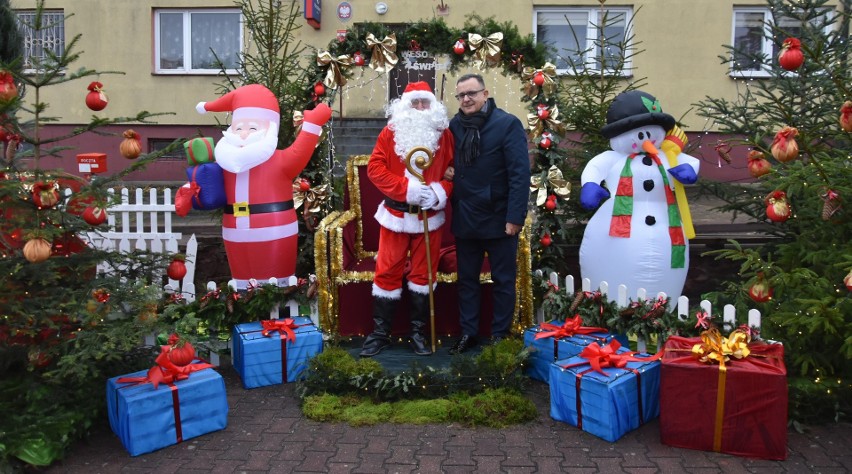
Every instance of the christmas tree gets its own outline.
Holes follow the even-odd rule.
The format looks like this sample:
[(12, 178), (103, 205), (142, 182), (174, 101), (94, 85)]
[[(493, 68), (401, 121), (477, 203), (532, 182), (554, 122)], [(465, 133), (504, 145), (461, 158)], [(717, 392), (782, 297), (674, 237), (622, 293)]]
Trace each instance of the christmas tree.
[[(96, 250), (85, 243), (86, 234), (96, 230), (110, 204), (106, 189), (131, 172), (147, 165), (180, 142), (157, 154), (142, 155), (128, 169), (115, 175), (88, 180), (59, 169), (44, 168), (45, 159), (67, 149), (61, 141), (114, 124), (149, 121), (155, 115), (144, 111), (132, 117), (106, 118), (97, 116), (63, 136), (54, 136), (44, 125), (59, 120), (48, 113), (50, 106), (40, 100), (42, 89), (74, 82), (85, 82), (100, 72), (86, 68), (72, 69), (81, 56), (75, 48), (80, 36), (74, 37), (61, 48), (44, 50), (44, 56), (31, 55), (24, 70), (21, 38), (14, 14), (3, 1), (0, 10), (2, 56), (0, 60), (0, 77), (12, 80), (0, 80), (0, 136), (4, 145), (0, 165), (0, 381), (0, 465), (50, 465), (75, 440), (85, 435), (102, 411), (104, 382), (107, 377), (151, 366), (151, 355), (132, 356), (143, 336), (154, 329), (163, 286), (162, 273), (169, 256), (142, 252), (124, 253)], [(43, 13), (43, 2), (38, 2), (32, 22), (24, 25), (34, 33), (53, 27)], [(114, 270), (109, 274), (96, 274), (96, 265), (105, 262)], [(115, 144), (118, 149), (123, 137), (117, 136)]]
[[(830, 2), (823, 0), (769, 0), (767, 4), (772, 19), (763, 30), (763, 40), (775, 46), (773, 56), (728, 45), (724, 63), (732, 65), (732, 75), (738, 86), (736, 99), (708, 98), (697, 104), (699, 114), (711, 120), (720, 132), (732, 137), (728, 145), (748, 149), (748, 166), (756, 182), (734, 185), (704, 183), (704, 187), (726, 202), (722, 208), (765, 224), (767, 243), (753, 248), (733, 242), (733, 248), (713, 252), (718, 257), (742, 263), (738, 278), (727, 283), (721, 292), (710, 295), (717, 303), (734, 303), (740, 312), (749, 307), (758, 307), (763, 315), (762, 337), (783, 342), (791, 381), (791, 404), (794, 418), (815, 417), (836, 418), (851, 398), (849, 382), (852, 352), (852, 242), (849, 237), (852, 226), (852, 159), (852, 100), (849, 30), (851, 1)], [(738, 76), (742, 67), (760, 67), (760, 79)]]

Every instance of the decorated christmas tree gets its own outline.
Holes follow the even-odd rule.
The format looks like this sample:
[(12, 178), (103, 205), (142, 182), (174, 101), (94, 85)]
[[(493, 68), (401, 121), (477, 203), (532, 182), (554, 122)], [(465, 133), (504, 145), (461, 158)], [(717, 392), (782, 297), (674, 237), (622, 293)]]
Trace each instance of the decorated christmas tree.
[[(749, 307), (758, 307), (763, 315), (762, 337), (783, 341), (791, 380), (791, 405), (798, 419), (820, 417), (833, 418), (849, 407), (852, 345), (852, 246), (849, 236), (852, 229), (852, 98), (849, 32), (851, 1), (829, 2), (822, 0), (771, 0), (767, 3), (772, 19), (763, 30), (763, 40), (774, 46), (773, 56), (730, 46), (723, 62), (731, 65), (738, 92), (734, 99), (708, 98), (697, 104), (699, 114), (711, 120), (720, 132), (734, 137), (728, 143), (748, 153), (748, 169), (755, 178), (754, 183), (731, 185), (705, 183), (705, 187), (726, 202), (722, 209), (764, 223), (765, 245), (749, 246), (733, 242), (731, 248), (714, 252), (717, 257), (742, 263), (738, 279), (726, 283), (720, 292), (710, 295), (717, 303), (734, 303), (740, 312)], [(741, 76), (742, 68), (760, 68), (759, 79)]]
[[(159, 154), (141, 155), (124, 171), (113, 176), (88, 179), (44, 166), (64, 150), (63, 140), (86, 133), (98, 132), (106, 125), (148, 121), (155, 115), (144, 111), (132, 117), (105, 118), (102, 112), (65, 135), (55, 136), (45, 125), (60, 118), (49, 114), (50, 106), (41, 100), (42, 89), (63, 86), (68, 83), (82, 83), (81, 91), (98, 71), (73, 66), (82, 58), (76, 50), (79, 35), (55, 50), (45, 48), (42, 56), (29, 52), (24, 70), (24, 53), (14, 13), (2, 1), (0, 12), (2, 54), (0, 64), (0, 203), (0, 466), (24, 464), (44, 466), (61, 457), (70, 443), (85, 435), (97, 418), (103, 403), (103, 388), (106, 377), (151, 365), (147, 355), (134, 361), (134, 352), (144, 336), (155, 328), (163, 283), (161, 275), (169, 256), (140, 252), (126, 253), (96, 250), (87, 244), (87, 236), (104, 222), (110, 202), (106, 189), (130, 173), (157, 159)], [(43, 13), (43, 3), (38, 1), (33, 20), (25, 26), (35, 33), (53, 27)], [(86, 104), (94, 110), (107, 104), (93, 81), (89, 84), (93, 100)], [(115, 136), (115, 149), (132, 155), (134, 143), (123, 143), (123, 136)], [(95, 269), (101, 262), (113, 271), (99, 274)]]

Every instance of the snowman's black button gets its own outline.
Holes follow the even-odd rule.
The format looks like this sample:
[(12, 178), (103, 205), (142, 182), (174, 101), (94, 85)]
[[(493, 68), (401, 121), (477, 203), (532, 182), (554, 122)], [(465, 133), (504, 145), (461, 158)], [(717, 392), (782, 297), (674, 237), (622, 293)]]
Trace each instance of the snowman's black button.
[(642, 161), (644, 165), (649, 166), (651, 166), (653, 163), (652, 159), (650, 157), (646, 156), (644, 156)]
[(655, 217), (648, 215), (650, 216), (646, 216), (645, 221), (646, 225), (651, 226), (655, 225), (656, 221)]
[(655, 185), (653, 180), (649, 179), (643, 181), (643, 186), (645, 191), (649, 192), (653, 190)]

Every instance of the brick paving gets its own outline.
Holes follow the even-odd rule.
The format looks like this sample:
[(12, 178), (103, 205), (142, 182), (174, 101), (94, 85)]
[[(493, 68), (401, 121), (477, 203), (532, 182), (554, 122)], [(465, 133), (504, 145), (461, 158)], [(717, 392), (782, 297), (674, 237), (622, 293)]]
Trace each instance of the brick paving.
[(144, 455), (131, 458), (113, 433), (107, 427), (96, 430), (89, 440), (74, 447), (66, 458), (45, 471), (51, 473), (226, 473), (279, 473), (283, 472), (326, 473), (467, 473), (471, 472), (542, 473), (568, 472), (573, 473), (843, 473), (852, 471), (852, 424), (845, 423), (810, 427), (804, 435), (791, 430), (788, 434), (788, 459), (782, 462), (750, 459), (715, 453), (674, 448), (660, 444), (658, 421), (653, 421), (628, 434), (614, 444), (606, 442), (566, 424), (552, 420), (549, 415), (549, 391), (545, 384), (533, 381), (527, 392), (538, 408), (539, 417), (533, 422), (504, 429), (472, 428), (456, 425), (403, 425), (383, 424), (370, 427), (355, 427), (334, 423), (318, 423), (302, 417), (292, 383), (244, 391), (233, 368), (226, 366), (219, 369), (225, 379), (230, 410), (228, 428)]

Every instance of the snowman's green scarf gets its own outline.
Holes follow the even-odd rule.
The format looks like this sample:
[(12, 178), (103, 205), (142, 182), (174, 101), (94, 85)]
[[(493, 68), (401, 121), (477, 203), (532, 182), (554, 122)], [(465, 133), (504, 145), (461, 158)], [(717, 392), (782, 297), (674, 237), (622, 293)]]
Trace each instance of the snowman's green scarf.
[[(631, 165), (633, 158), (640, 154), (633, 153), (629, 156), (621, 172), (616, 192), (609, 235), (615, 237), (630, 238), (631, 228), (631, 222), (633, 211), (633, 177)], [(654, 154), (642, 154), (651, 158), (661, 173), (663, 181), (667, 205), (668, 222), (671, 245), (671, 268), (685, 268), (685, 238), (678, 209), (673, 192), (669, 184), (666, 172), (658, 156)]]

